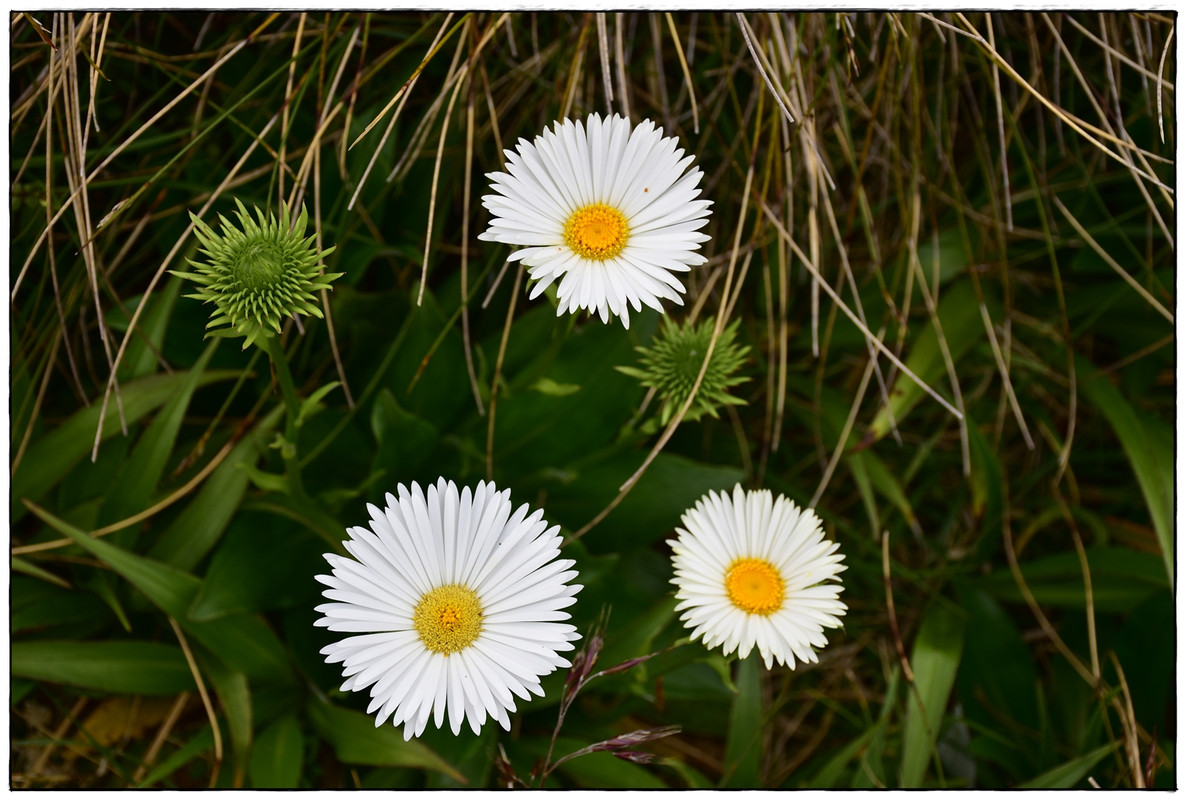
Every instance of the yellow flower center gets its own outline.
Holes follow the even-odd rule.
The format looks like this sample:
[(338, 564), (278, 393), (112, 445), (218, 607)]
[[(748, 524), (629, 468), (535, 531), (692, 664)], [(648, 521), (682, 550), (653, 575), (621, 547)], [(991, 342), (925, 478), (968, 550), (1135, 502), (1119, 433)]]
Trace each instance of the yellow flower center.
[(734, 561), (726, 573), (725, 584), (729, 599), (738, 608), (750, 614), (766, 616), (781, 608), (785, 595), (784, 581), (778, 571), (768, 562), (762, 559), (744, 558)]
[(413, 613), (413, 622), (416, 630), (426, 648), (433, 652), (449, 655), (467, 648), (476, 640), (482, 629), (483, 611), (477, 594), (470, 589), (459, 584), (450, 584), (435, 588), (422, 596)]
[(564, 228), (564, 238), (567, 245), (578, 254), (585, 258), (598, 261), (614, 257), (621, 253), (626, 244), (629, 232), (625, 216), (617, 209), (605, 204), (598, 203), (585, 206), (576, 210), (568, 219)]

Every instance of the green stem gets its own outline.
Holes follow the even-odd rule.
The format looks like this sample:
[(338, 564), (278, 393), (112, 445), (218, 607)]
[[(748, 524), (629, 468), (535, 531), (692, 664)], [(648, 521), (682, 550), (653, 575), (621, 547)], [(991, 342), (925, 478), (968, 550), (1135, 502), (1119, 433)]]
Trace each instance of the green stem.
[(296, 450), (297, 436), (297, 424), (300, 413), (300, 404), (296, 393), (295, 386), (279, 336), (269, 336), (261, 340), (261, 346), (270, 357), (286, 409), (285, 438), (288, 444), (282, 451), (291, 493), (294, 497), (305, 498)]

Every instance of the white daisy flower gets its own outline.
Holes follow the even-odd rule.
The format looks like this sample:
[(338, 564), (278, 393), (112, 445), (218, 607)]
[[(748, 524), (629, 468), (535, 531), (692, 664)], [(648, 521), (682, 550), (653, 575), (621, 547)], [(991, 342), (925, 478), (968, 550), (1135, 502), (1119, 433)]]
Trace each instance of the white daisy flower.
[(835, 543), (824, 538), (820, 520), (810, 508), (802, 508), (783, 496), (774, 499), (770, 490), (743, 491), (739, 484), (732, 493), (708, 493), (683, 515), (677, 539), (668, 541), (674, 552), (673, 561), (681, 621), (710, 649), (722, 644), (725, 656), (738, 649), (742, 659), (756, 646), (769, 670), (774, 660), (793, 669), (797, 662), (817, 662), (816, 649), (827, 645), (823, 629), (838, 627), (847, 607), (837, 598), (842, 590), (837, 574), (845, 569)]
[(314, 624), (351, 635), (320, 650), (329, 663), (343, 663), (344, 691), (371, 689), (368, 713), (376, 713), (376, 728), (390, 717), (394, 725), (404, 724), (404, 740), (421, 735), (431, 715), (437, 728), (442, 727), (447, 710), (452, 733), (457, 734), (464, 718), (476, 734), (488, 715), (509, 730), (515, 695), (527, 701), (531, 692), (543, 697), (539, 678), (571, 663), (559, 655), (580, 637), (564, 609), (574, 603), (581, 586), (566, 583), (577, 576), (572, 560), (559, 558), (559, 526), (548, 528), (541, 509), (530, 514), (526, 503), (513, 512), (508, 489), (498, 493), (493, 483), (481, 482), (473, 492), (441, 478), (424, 493), (418, 484), (398, 486), (398, 499), (388, 492), (385, 510), (369, 504), (370, 528), (352, 527), (345, 546), (354, 559), (326, 553), (333, 574), (317, 576), (329, 601), (315, 609), (325, 615)]
[(693, 160), (648, 119), (632, 129), (629, 120), (618, 115), (605, 119), (592, 113), (585, 122), (561, 121), (530, 143), (520, 138), (515, 152), (505, 150), (507, 172), (488, 173), (495, 193), (483, 196), (483, 203), (492, 216), (489, 227), (478, 239), (526, 247), (509, 255), (509, 261), (522, 260), (535, 284), (530, 295), (533, 300), (558, 278), (558, 315), (583, 308), (599, 314), (605, 323), (613, 313), (629, 328), (629, 306), (640, 312), (643, 303), (661, 312), (660, 298), (682, 305), (683, 285), (675, 275), (707, 261), (696, 251), (710, 237), (697, 231), (707, 223), (711, 201), (697, 199), (702, 172), (696, 167), (684, 173)]

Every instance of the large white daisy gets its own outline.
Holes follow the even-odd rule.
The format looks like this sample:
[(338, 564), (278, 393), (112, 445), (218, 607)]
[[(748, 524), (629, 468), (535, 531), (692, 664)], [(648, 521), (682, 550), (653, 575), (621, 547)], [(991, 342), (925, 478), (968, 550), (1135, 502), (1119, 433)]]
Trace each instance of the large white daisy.
[(702, 172), (696, 167), (684, 173), (693, 160), (648, 119), (632, 129), (629, 120), (618, 115), (605, 119), (593, 113), (584, 121), (559, 120), (531, 143), (520, 138), (515, 151), (505, 150), (507, 172), (488, 173), (494, 193), (483, 196), (483, 203), (492, 215), (488, 228), (478, 239), (526, 247), (511, 254), (509, 260), (522, 260), (535, 284), (530, 295), (534, 299), (558, 278), (558, 315), (583, 308), (599, 314), (605, 323), (613, 313), (629, 328), (629, 306), (640, 312), (643, 303), (662, 312), (661, 298), (681, 304), (685, 287), (675, 275), (707, 261), (697, 250), (710, 237), (697, 231), (706, 224), (711, 201), (697, 200)]
[(797, 662), (817, 662), (816, 649), (827, 645), (823, 629), (838, 627), (847, 607), (838, 598), (842, 588), (836, 575), (845, 569), (835, 543), (824, 538), (820, 520), (810, 508), (802, 508), (783, 496), (774, 499), (770, 490), (743, 491), (739, 484), (732, 493), (708, 493), (683, 515), (677, 538), (667, 542), (673, 548), (677, 606), (684, 624), (711, 649), (721, 644), (726, 655), (738, 650), (743, 659), (756, 645), (768, 669), (774, 660), (793, 668)]
[(343, 663), (343, 691), (371, 689), (368, 713), (376, 713), (376, 728), (391, 717), (393, 725), (404, 724), (404, 739), (422, 734), (431, 715), (439, 729), (448, 711), (450, 727), (456, 735), (464, 718), (476, 734), (488, 715), (509, 730), (514, 694), (527, 701), (532, 693), (543, 696), (539, 678), (571, 663), (559, 655), (580, 638), (573, 625), (561, 623), (581, 586), (566, 584), (578, 574), (569, 569), (576, 562), (559, 558), (559, 526), (548, 528), (540, 509), (531, 514), (526, 503), (513, 512), (508, 489), (498, 493), (493, 483), (480, 482), (473, 492), (441, 478), (424, 493), (418, 484), (398, 486), (398, 498), (387, 493), (385, 510), (369, 504), (370, 528), (352, 527), (345, 546), (354, 559), (326, 554), (333, 575), (317, 575), (330, 602), (316, 607), (324, 616), (314, 624), (351, 635), (322, 649), (328, 663)]

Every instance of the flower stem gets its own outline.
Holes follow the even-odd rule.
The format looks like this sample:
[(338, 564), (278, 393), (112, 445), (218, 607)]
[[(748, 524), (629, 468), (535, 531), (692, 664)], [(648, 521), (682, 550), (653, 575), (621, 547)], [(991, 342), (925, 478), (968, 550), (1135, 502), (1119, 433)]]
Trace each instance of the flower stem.
[(295, 386), (279, 336), (267, 336), (258, 341), (270, 358), (286, 409), (285, 444), (282, 452), (291, 494), (295, 497), (305, 497), (301, 480), (299, 462), (296, 451), (297, 435), (297, 428), (300, 412), (300, 404), (296, 393)]

